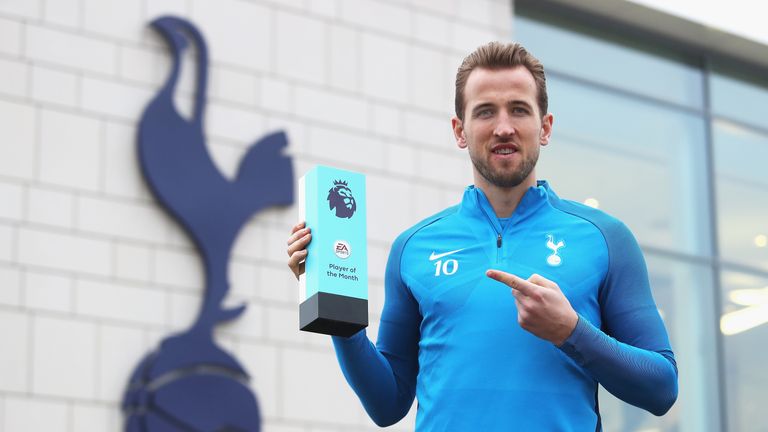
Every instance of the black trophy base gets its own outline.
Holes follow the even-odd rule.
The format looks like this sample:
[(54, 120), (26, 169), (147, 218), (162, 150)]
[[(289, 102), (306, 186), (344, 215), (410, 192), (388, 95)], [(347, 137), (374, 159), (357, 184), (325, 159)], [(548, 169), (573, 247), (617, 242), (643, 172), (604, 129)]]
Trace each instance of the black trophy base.
[(322, 292), (318, 292), (300, 305), (300, 329), (304, 331), (338, 336), (349, 337), (368, 326), (368, 307), (367, 300)]

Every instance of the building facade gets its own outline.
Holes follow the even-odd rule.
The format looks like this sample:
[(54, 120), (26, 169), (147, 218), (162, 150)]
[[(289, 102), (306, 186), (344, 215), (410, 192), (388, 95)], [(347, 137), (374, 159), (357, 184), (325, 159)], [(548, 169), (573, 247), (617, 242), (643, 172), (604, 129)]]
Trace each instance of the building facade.
[[(414, 222), (458, 201), (472, 178), (468, 159), (454, 144), (450, 128), (455, 70), (465, 54), (488, 40), (520, 40), (546, 64), (555, 123), (552, 144), (542, 151), (539, 177), (549, 179), (560, 196), (592, 204), (624, 220), (636, 235), (647, 257), (655, 297), (670, 333), (680, 368), (680, 398), (671, 412), (659, 419), (600, 394), (605, 431), (768, 431), (760, 409), (768, 401), (765, 340), (768, 333), (768, 227), (763, 216), (768, 208), (768, 124), (762, 111), (768, 104), (767, 35), (722, 16), (650, 1), (369, 0), (0, 0), (0, 353), (0, 431), (121, 431), (120, 401), (131, 370), (164, 337), (189, 325), (201, 302), (203, 271), (193, 244), (152, 196), (141, 175), (136, 153), (136, 130), (142, 111), (165, 80), (171, 63), (165, 43), (147, 24), (155, 18), (169, 13), (190, 19), (204, 32), (210, 53), (205, 124), (208, 148), (219, 169), (231, 178), (250, 143), (269, 131), (286, 130), (297, 176), (320, 163), (367, 174), (371, 337), (375, 340), (382, 303), (384, 266), (392, 239)], [(285, 265), (285, 239), (298, 214), (293, 206), (260, 212), (240, 233), (230, 265), (231, 303), (248, 302), (246, 315), (220, 328), (218, 338), (250, 371), (267, 432), (378, 431), (342, 378), (328, 337), (297, 331), (297, 285)], [(191, 66), (195, 56), (187, 56), (176, 105), (186, 113), (197, 86)], [(413, 430), (415, 409), (392, 430)]]

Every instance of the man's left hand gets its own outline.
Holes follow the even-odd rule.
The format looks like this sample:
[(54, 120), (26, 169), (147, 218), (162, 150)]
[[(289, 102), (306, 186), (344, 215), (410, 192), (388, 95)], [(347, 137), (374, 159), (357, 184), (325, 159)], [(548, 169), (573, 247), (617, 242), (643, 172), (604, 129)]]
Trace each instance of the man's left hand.
[(555, 282), (549, 280), (539, 275), (534, 274), (526, 280), (512, 274), (497, 270), (487, 270), (486, 275), (491, 278), (507, 285), (512, 289), (518, 311), (518, 322), (522, 328), (539, 337), (560, 346), (572, 333), (578, 321), (578, 316), (568, 300)]

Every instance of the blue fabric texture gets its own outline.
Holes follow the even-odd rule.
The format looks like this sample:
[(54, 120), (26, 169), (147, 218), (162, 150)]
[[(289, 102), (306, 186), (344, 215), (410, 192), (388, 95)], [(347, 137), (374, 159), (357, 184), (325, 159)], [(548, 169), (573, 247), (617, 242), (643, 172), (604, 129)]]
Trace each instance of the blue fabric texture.
[[(407, 414), (416, 396), (419, 402), (415, 428), (418, 432), (479, 430), (488, 431), (530, 430), (577, 431), (601, 430), (596, 397), (598, 383), (618, 398), (660, 416), (667, 412), (677, 398), (677, 368), (664, 325), (654, 302), (642, 253), (630, 231), (619, 221), (598, 210), (559, 198), (543, 180), (527, 191), (512, 216), (502, 225), (481, 189), (470, 186), (465, 191), (461, 204), (447, 209), (415, 225), (397, 238), (390, 251), (385, 278), (385, 299), (376, 346), (362, 331), (349, 338), (332, 337), (343, 374), (376, 425), (393, 425)], [(485, 276), (490, 267), (528, 278), (534, 272), (557, 283), (579, 315), (578, 325), (560, 348), (519, 328), (515, 303), (508, 287)]]

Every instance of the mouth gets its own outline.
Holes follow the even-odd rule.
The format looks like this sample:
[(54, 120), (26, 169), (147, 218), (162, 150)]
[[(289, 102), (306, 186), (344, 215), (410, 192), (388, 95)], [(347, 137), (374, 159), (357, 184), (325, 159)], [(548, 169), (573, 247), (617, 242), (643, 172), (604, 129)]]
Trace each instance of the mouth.
[(519, 152), (519, 147), (514, 144), (500, 144), (492, 147), (491, 152), (492, 154), (504, 156), (513, 154)]

